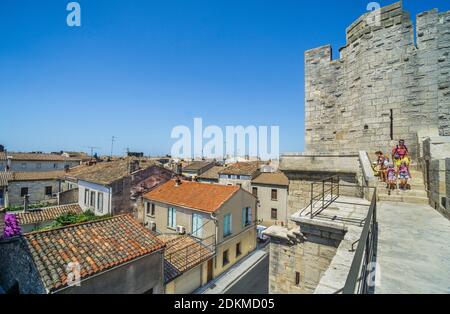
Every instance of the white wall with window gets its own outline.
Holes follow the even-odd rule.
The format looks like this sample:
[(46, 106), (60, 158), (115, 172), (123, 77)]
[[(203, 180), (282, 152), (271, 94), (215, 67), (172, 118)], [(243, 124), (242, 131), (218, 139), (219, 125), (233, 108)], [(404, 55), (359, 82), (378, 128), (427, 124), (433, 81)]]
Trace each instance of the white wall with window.
[(172, 207), (169, 207), (168, 210), (168, 218), (167, 227), (175, 230), (177, 226), (176, 221), (176, 209)]
[(107, 214), (111, 214), (110, 207), (111, 209), (111, 193), (110, 188), (105, 186), (85, 181), (78, 181), (79, 195), (79, 204), (81, 208), (85, 211), (90, 211), (94, 212), (98, 216), (102, 216)]

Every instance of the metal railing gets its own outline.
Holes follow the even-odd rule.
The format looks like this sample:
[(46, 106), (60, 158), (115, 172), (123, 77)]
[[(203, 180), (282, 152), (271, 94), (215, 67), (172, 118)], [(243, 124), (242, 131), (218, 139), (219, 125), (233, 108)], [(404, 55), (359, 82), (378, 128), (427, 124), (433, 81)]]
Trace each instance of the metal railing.
[(373, 286), (372, 284), (368, 282), (368, 275), (374, 270), (369, 269), (369, 264), (373, 262), (375, 255), (375, 245), (377, 237), (377, 192), (375, 188), (369, 209), (357, 247), (353, 259), (345, 285), (343, 289), (343, 294), (367, 294)]
[[(166, 244), (167, 246), (165, 254), (165, 259), (180, 272), (185, 272), (211, 257), (215, 254), (215, 235), (201, 240), (190, 236), (184, 236)], [(187, 239), (191, 241), (186, 245), (184, 244)]]
[[(319, 214), (338, 198), (340, 194), (340, 179), (337, 175), (322, 180), (318, 182), (312, 182), (310, 191), (311, 195), (310, 204), (310, 218), (312, 219)], [(319, 193), (315, 195), (318, 184), (319, 186)], [(314, 211), (314, 210), (317, 203), (321, 206)], [(328, 194), (330, 197), (328, 198)]]

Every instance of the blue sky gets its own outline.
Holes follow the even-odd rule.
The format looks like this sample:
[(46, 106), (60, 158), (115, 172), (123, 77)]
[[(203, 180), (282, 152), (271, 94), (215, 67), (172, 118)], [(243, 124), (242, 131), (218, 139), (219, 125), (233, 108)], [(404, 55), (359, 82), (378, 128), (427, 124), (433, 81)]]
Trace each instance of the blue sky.
[[(68, 0), (0, 0), (0, 142), (11, 151), (25, 151), (88, 150), (87, 146), (97, 146), (100, 154), (109, 154), (111, 137), (116, 135), (115, 154), (123, 154), (126, 148), (151, 154), (167, 154), (175, 141), (170, 138), (171, 129), (178, 125), (192, 126), (194, 117), (202, 117), (204, 125), (280, 125), (281, 152), (303, 151), (304, 145), (304, 50), (331, 43), (335, 53), (345, 42), (345, 28), (364, 12), (369, 1), (349, 0), (334, 1), (268, 0), (135, 0), (79, 0), (82, 10), (82, 25), (79, 29), (66, 26), (67, 7)], [(436, 0), (404, 0), (404, 7), (413, 15), (429, 9), (450, 10), (450, 1)], [(390, 4), (394, 1), (380, 1), (381, 6)]]

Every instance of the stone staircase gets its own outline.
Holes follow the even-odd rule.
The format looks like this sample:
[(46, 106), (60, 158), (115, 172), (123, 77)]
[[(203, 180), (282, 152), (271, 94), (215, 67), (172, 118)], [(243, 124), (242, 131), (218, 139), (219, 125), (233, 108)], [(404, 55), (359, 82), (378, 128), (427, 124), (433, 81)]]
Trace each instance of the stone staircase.
[(412, 178), (409, 181), (411, 188), (410, 190), (404, 190), (398, 189), (389, 191), (384, 183), (379, 182), (378, 189), (378, 200), (380, 201), (399, 202), (417, 204), (421, 204), (428, 205), (429, 201), (428, 196), (426, 190), (422, 172), (418, 170), (413, 164), (410, 170)]

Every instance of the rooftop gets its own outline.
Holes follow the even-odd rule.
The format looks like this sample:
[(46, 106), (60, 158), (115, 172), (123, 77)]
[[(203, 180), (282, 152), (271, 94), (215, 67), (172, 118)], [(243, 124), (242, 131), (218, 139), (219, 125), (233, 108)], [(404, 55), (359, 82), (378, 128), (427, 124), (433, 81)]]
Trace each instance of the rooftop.
[(289, 179), (281, 172), (277, 172), (273, 173), (261, 173), (259, 176), (252, 180), (252, 183), (257, 184), (271, 185), (284, 186), (288, 186), (289, 184)]
[(186, 171), (197, 171), (202, 169), (211, 165), (211, 162), (203, 161), (194, 161), (190, 163), (181, 170)]
[(218, 173), (220, 174), (237, 175), (241, 175), (254, 176), (259, 170), (260, 166), (261, 166), (265, 163), (258, 161), (253, 161), (251, 162), (238, 162), (230, 165)]
[(37, 153), (28, 153), (0, 152), (0, 160), (3, 159), (3, 160), (7, 158), (7, 156), (11, 156), (12, 160), (27, 161), (81, 161), (81, 158), (78, 158), (66, 157), (59, 154)]
[[(90, 166), (81, 166), (70, 169), (65, 175), (66, 178), (74, 178), (85, 181), (106, 185), (112, 184), (114, 182), (129, 175), (129, 168), (130, 162), (137, 159), (131, 158), (126, 158), (118, 160), (107, 162), (100, 162), (94, 165)], [(139, 167), (136, 171), (158, 164), (157, 162), (149, 160), (143, 160), (139, 162)]]
[(189, 236), (166, 236), (162, 235), (158, 237), (166, 246), (164, 257), (165, 257), (164, 270), (164, 278), (166, 283), (171, 281), (187, 271), (207, 260), (214, 255), (214, 251), (210, 248), (199, 241)]
[(188, 181), (183, 181), (177, 187), (176, 180), (170, 180), (154, 190), (144, 195), (146, 199), (172, 205), (211, 213), (216, 211), (240, 189), (240, 187), (236, 186), (215, 185)]
[(62, 205), (43, 208), (39, 209), (35, 209), (18, 213), (16, 215), (18, 218), (21, 225), (24, 225), (49, 221), (53, 220), (64, 214), (70, 213), (74, 213), (78, 214), (83, 212), (81, 208), (78, 204), (70, 204), (68, 205)]
[(164, 247), (163, 243), (142, 226), (130, 215), (120, 215), (112, 218), (69, 226), (48, 231), (29, 233), (24, 235), (37, 269), (46, 289), (50, 292), (63, 288), (67, 286), (67, 274), (66, 270), (68, 263), (73, 262), (80, 263), (81, 271), (81, 280), (156, 251)]
[(7, 186), (8, 182), (19, 181), (28, 181), (51, 180), (55, 180), (65, 175), (65, 171), (42, 171), (40, 172), (0, 172), (0, 186)]
[(219, 172), (225, 169), (225, 167), (221, 166), (215, 166), (213, 167), (205, 172), (206, 173), (201, 174), (198, 178), (203, 179), (218, 179), (219, 177)]

